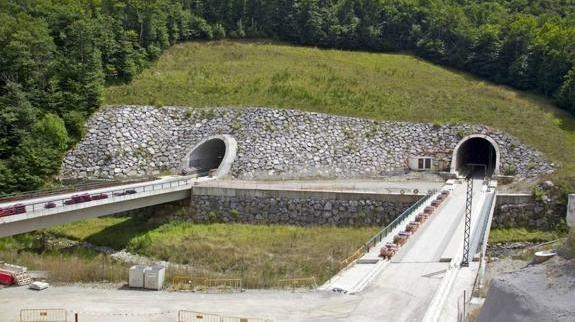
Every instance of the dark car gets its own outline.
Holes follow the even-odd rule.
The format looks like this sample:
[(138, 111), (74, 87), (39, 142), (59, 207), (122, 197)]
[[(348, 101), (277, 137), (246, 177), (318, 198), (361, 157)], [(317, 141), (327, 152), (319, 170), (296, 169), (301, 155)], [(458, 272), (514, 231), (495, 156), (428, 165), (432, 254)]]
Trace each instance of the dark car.
[(57, 206), (55, 202), (49, 202), (45, 204), (44, 208), (49, 209), (55, 208)]

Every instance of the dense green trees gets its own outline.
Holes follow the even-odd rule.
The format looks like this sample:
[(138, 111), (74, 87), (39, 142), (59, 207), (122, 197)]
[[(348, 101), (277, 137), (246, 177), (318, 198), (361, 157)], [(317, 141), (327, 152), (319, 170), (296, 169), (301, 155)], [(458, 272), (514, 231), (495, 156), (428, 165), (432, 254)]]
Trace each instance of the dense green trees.
[(468, 71), (485, 78), (522, 89), (535, 91), (554, 98), (560, 107), (575, 114), (575, 0), (257, 0), (0, 0), (0, 131), (0, 193), (37, 188), (56, 173), (63, 151), (82, 136), (84, 119), (101, 104), (103, 86), (108, 83), (129, 81), (170, 46), (180, 41), (203, 39), (268, 37), (305, 45), (360, 50), (385, 51), (408, 50), (439, 63)]
[(101, 105), (105, 82), (129, 81), (151, 61), (161, 55), (162, 50), (179, 41), (203, 38), (223, 37), (225, 30), (220, 24), (209, 24), (202, 18), (183, 8), (181, 1), (143, 0), (118, 1), (114, 0), (90, 1), (77, 0), (59, 1), (20, 1), (0, 0), (0, 102), (0, 194), (8, 192), (37, 189), (57, 174), (62, 157), (67, 148), (83, 136), (85, 118)]

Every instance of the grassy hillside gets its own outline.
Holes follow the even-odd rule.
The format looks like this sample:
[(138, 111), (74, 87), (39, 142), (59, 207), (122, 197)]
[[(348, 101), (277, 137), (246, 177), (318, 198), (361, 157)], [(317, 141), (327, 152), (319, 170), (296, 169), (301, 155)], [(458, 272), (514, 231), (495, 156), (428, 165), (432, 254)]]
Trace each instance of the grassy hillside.
[(189, 43), (173, 46), (155, 64), (127, 85), (108, 87), (104, 101), (109, 104), (181, 105), (197, 107), (220, 106), (264, 106), (289, 108), (379, 119), (444, 123), (457, 122), (482, 123), (506, 131), (545, 153), (548, 158), (563, 165), (557, 176), (575, 173), (575, 120), (556, 108), (548, 101), (538, 96), (485, 82), (466, 74), (452, 71), (418, 59), (413, 56), (326, 50), (272, 44), (223, 41), (225, 42)]

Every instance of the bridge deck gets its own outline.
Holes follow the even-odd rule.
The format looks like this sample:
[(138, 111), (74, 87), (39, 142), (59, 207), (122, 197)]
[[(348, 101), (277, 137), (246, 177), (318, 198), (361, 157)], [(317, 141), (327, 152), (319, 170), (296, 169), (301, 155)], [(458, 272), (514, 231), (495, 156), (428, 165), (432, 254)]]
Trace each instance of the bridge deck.
[[(15, 204), (23, 204), (27, 212), (23, 213), (0, 217), (0, 237), (8, 236), (84, 219), (108, 215), (120, 212), (188, 198), (193, 183), (199, 181), (212, 180), (209, 178), (181, 177), (167, 177), (162, 179), (146, 182), (84, 191), (36, 198), (14, 202), (0, 204), (0, 207), (9, 207)], [(105, 194), (107, 198), (101, 199), (95, 199), (74, 203), (68, 203), (74, 195), (86, 194), (93, 196)], [(126, 194), (127, 189), (131, 192)], [(46, 206), (52, 204), (51, 208)]]
[[(463, 232), (466, 189), (465, 185), (458, 185), (438, 213), (434, 214), (390, 261), (381, 261), (376, 264), (356, 264), (321, 288), (328, 289), (339, 288), (353, 292), (359, 292), (365, 288), (360, 294), (365, 300), (360, 303), (355, 312), (359, 320), (396, 321), (418, 321), (422, 320), (450, 266), (449, 260), (462, 252), (463, 242)], [(476, 235), (482, 232), (484, 204), (486, 193), (481, 180), (474, 180), (474, 190), (472, 220), (472, 240), (480, 241)], [(456, 285), (472, 285), (478, 264), (472, 262), (470, 270), (458, 273), (465, 282)], [(376, 258), (380, 248), (379, 245), (361, 259)], [(389, 241), (385, 239), (380, 246)], [(446, 262), (439, 261), (446, 258)], [(363, 316), (360, 312), (367, 312)]]

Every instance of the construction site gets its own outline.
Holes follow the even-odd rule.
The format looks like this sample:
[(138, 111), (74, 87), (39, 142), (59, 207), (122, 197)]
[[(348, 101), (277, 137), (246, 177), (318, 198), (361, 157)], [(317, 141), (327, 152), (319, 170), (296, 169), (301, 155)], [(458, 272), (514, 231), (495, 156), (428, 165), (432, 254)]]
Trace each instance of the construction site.
[[(199, 142), (186, 152), (179, 168), (180, 174), (135, 181), (106, 181), (54, 190), (8, 196), (0, 201), (0, 238), (114, 214), (175, 203), (189, 210), (189, 220), (196, 223), (218, 221), (254, 224), (322, 225), (381, 225), (379, 230), (334, 264), (334, 275), (319, 280), (312, 276), (289, 276), (268, 282), (265, 289), (251, 288), (249, 282), (240, 278), (195, 275), (186, 270), (184, 265), (148, 258), (148, 264), (131, 258), (120, 261), (128, 280), (96, 287), (50, 284), (50, 272), (33, 270), (7, 263), (0, 267), (0, 282), (7, 287), (1, 290), (1, 320), (41, 321), (291, 321), (466, 321), (468, 314), (482, 306), (487, 262), (486, 248), (495, 212), (501, 205), (528, 199), (529, 194), (498, 193), (498, 179), (510, 180), (501, 174), (502, 152), (497, 142), (486, 134), (474, 134), (461, 139), (453, 148), (451, 161), (445, 152), (411, 156), (404, 161), (411, 168), (376, 178), (338, 180), (326, 179), (241, 180), (229, 177), (244, 156), (237, 153), (241, 143), (228, 134), (213, 136)], [(81, 144), (71, 155), (82, 149)]]

